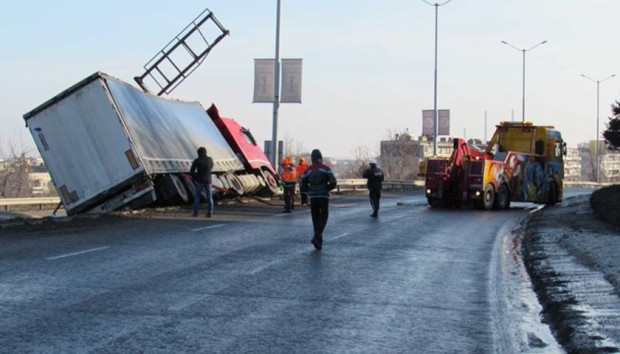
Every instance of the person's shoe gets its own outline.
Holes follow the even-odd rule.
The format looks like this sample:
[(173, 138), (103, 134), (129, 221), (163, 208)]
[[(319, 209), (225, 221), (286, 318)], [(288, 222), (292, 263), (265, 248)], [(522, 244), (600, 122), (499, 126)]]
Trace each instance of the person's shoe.
[(208, 218), (210, 218), (212, 214), (211, 213), (207, 213), (206, 216)]
[(281, 212), (283, 213), (291, 213), (291, 210), (287, 209), (286, 209)]
[(374, 213), (370, 215), (370, 217), (377, 218), (378, 216), (378, 214)]
[(193, 217), (197, 217), (197, 213), (192, 213), (191, 216)]
[(316, 250), (321, 250), (322, 246), (322, 242), (317, 238), (316, 237), (312, 239), (311, 242), (314, 246)]

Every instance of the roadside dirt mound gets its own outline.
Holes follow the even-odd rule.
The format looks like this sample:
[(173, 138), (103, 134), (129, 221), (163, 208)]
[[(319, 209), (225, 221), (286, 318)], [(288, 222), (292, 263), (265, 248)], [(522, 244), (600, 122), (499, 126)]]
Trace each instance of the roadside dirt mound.
[(620, 228), (620, 185), (614, 185), (612, 186), (603, 188), (595, 191), (591, 196), (590, 203), (592, 209), (598, 217), (612, 224), (617, 228)]

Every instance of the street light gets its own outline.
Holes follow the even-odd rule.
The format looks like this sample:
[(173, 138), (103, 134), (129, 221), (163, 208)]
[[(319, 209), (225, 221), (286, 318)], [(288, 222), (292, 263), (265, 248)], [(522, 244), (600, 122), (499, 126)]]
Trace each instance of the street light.
[(596, 80), (582, 73), (581, 76), (590, 80), (596, 83), (597, 89), (596, 117), (596, 175), (596, 182), (599, 183), (600, 181), (600, 164), (599, 143), (599, 88), (601, 83), (615, 76), (615, 73), (609, 76), (602, 80)]
[(448, 3), (453, 0), (448, 0), (440, 4), (438, 3), (431, 3), (426, 0), (422, 0), (427, 4), (435, 7), (435, 48), (434, 71), (434, 127), (433, 150), (433, 155), (437, 157), (437, 149), (438, 127), (438, 121), (437, 98), (437, 59), (438, 37), (438, 7), (444, 5)]
[(523, 71), (522, 98), (522, 122), (526, 121), (525, 120), (525, 53), (532, 50), (537, 47), (543, 44), (547, 43), (547, 41), (546, 40), (539, 43), (535, 45), (528, 49), (521, 49), (503, 40), (500, 42), (522, 52), (523, 58)]
[(280, 28), (281, 6), (281, 0), (277, 0), (276, 28), (275, 47), (274, 74), (274, 93), (272, 125), (272, 133), (271, 150), (272, 154), (271, 159), (272, 164), (275, 170), (278, 171), (278, 146), (277, 142), (278, 120), (278, 113), (280, 101), (279, 93), (280, 87), (280, 52), (279, 47), (280, 43)]

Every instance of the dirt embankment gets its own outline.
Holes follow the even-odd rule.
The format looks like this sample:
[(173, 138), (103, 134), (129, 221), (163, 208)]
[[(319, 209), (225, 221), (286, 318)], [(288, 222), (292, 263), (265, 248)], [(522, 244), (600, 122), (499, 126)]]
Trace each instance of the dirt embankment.
[(611, 224), (617, 228), (620, 228), (620, 185), (614, 185), (609, 187), (603, 188), (598, 190), (593, 193), (590, 199), (590, 204), (592, 209), (596, 214), (600, 218)]
[(585, 195), (565, 199), (560, 207), (547, 207), (532, 215), (527, 225), (522, 249), (525, 264), (531, 277), (534, 289), (543, 307), (542, 315), (545, 322), (549, 324), (558, 341), (568, 353), (595, 353), (620, 352), (620, 256), (620, 186), (616, 185), (595, 191), (591, 196)]

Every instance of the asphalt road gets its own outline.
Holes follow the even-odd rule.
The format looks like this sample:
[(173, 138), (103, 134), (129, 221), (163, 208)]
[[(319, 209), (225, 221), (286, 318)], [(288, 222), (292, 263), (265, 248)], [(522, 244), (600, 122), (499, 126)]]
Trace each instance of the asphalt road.
[(546, 327), (537, 316), (541, 310), (531, 289), (528, 276), (517, 253), (521, 223), (534, 206), (519, 204), (504, 212), (428, 208), (420, 191), (404, 193), (385, 193), (379, 219), (369, 218), (369, 203), (364, 195), (333, 197), (322, 251), (315, 251), (309, 241), (312, 235), (309, 210), (297, 208), (292, 214), (281, 214), (281, 206), (256, 203), (217, 207), (213, 218), (191, 218), (189, 209), (152, 210), (133, 215), (73, 218), (69, 221), (42, 222), (0, 229), (0, 353), (44, 352), (49, 353), (89, 352), (208, 353), (463, 353), (562, 352)]

